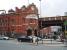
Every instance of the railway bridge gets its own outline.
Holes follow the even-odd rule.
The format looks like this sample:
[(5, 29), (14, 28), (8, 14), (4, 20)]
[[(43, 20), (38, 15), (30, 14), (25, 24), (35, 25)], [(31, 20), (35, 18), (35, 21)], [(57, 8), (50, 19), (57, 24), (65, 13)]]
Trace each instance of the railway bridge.
[(66, 21), (67, 20), (67, 16), (57, 16), (55, 17), (50, 17), (40, 18), (39, 21), (39, 25), (40, 29), (51, 26), (61, 26), (62, 27), (62, 31), (64, 31), (64, 21)]

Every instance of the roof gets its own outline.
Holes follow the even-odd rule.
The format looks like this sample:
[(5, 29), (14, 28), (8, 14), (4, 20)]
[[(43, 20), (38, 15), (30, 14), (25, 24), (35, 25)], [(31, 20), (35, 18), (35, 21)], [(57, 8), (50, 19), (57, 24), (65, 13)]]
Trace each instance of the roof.
[(15, 12), (13, 11), (15, 10), (12, 9), (8, 10), (8, 12)]

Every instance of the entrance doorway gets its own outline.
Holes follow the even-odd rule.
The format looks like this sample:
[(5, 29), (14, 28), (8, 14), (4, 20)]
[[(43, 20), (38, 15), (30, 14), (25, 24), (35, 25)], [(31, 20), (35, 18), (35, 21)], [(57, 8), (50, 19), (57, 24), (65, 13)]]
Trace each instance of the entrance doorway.
[(37, 36), (37, 30), (35, 29), (34, 31), (34, 35)]
[(32, 34), (32, 29), (27, 29), (27, 36), (33, 35)]

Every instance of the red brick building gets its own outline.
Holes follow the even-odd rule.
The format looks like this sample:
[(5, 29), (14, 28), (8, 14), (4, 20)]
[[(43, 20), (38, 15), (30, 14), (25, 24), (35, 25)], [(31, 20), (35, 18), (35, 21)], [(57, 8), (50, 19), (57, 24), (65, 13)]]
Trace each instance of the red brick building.
[(12, 34), (12, 36), (16, 34), (22, 35), (20, 34), (25, 35), (31, 35), (32, 34), (30, 30), (30, 33), (26, 33), (29, 32), (26, 30), (30, 29), (34, 30), (37, 29), (37, 25), (38, 23), (37, 18), (38, 14), (37, 16), (38, 12), (38, 10), (36, 6), (37, 5), (34, 5), (33, 3), (27, 6), (27, 8), (24, 4), (21, 8), (16, 7), (15, 10), (11, 9), (8, 11), (8, 14), (3, 14), (5, 13), (0, 14), (0, 34), (3, 35), (7, 35), (11, 36)]

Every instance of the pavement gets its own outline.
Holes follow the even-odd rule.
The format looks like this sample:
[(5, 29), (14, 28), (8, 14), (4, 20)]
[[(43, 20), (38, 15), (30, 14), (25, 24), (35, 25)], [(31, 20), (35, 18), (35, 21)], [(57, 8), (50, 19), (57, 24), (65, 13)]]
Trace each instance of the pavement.
[[(13, 40), (13, 43), (16, 43), (16, 44), (36, 45), (37, 46), (37, 45), (44, 45), (44, 46), (67, 46), (67, 44), (63, 42), (61, 42), (57, 40), (53, 40), (53, 39), (43, 39), (43, 41), (42, 40), (41, 41), (38, 41), (38, 44), (37, 44), (37, 42), (36, 43), (29, 43), (29, 42), (19, 42), (16, 39), (15, 40)], [(12, 40), (11, 40), (12, 41)], [(11, 43), (12, 43), (12, 42)]]
[(38, 44), (37, 43), (37, 42), (35, 43), (26, 43), (28, 44), (37, 45), (41, 45), (48, 46), (66, 46), (67, 48), (67, 44), (65, 42), (61, 42), (57, 40), (49, 39), (43, 39), (42, 41), (38, 41), (38, 43)]
[[(24, 42), (19, 42), (16, 40), (0, 40), (0, 50), (67, 50), (67, 47), (64, 47), (60, 46), (61, 44), (58, 46), (58, 44), (54, 44), (56, 45), (52, 44), (43, 44), (39, 43), (38, 45), (32, 43)], [(40, 41), (39, 40), (39, 42), (40, 42)]]
[(39, 41), (39, 43), (50, 44), (63, 44), (63, 42), (61, 42), (57, 39), (58, 40), (48, 39), (44, 39), (41, 41)]

